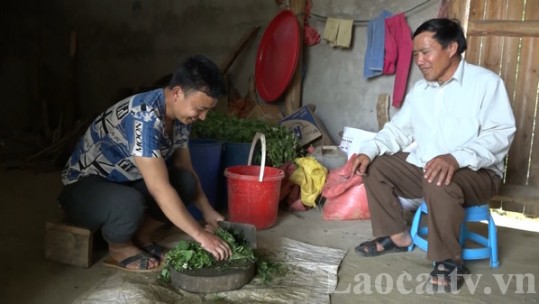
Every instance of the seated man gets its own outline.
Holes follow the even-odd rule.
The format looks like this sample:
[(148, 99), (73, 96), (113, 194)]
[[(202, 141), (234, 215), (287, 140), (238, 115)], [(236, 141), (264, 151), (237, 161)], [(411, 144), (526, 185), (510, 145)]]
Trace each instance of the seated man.
[[(459, 240), (460, 226), (464, 219), (464, 207), (481, 204), (489, 200), (497, 192), (503, 174), (504, 160), (514, 136), (515, 123), (507, 93), (502, 80), (494, 73), (484, 68), (467, 63), (461, 56), (468, 46), (463, 31), (458, 21), (446, 19), (431, 19), (419, 26), (413, 35), (413, 58), (424, 78), (416, 82), (406, 97), (403, 107), (373, 139), (364, 143), (353, 165), (355, 172), (363, 176), (371, 215), (373, 235), (378, 238), (358, 245), (355, 251), (365, 256), (375, 256), (391, 251), (405, 251), (412, 242), (398, 197), (409, 198), (424, 198), (428, 207), (428, 247), (427, 258), (435, 262), (430, 281), (434, 289), (450, 290), (451, 285), (460, 287), (463, 281), (462, 274), (469, 273), (461, 258), (462, 249)], [(417, 147), (409, 154), (401, 151), (415, 140)]]
[[(58, 200), (65, 212), (68, 222), (94, 230), (101, 229), (111, 257), (105, 261), (106, 265), (128, 270), (147, 271), (155, 270), (164, 256), (164, 249), (151, 241), (152, 233), (166, 222), (170, 222), (188, 234), (218, 260), (227, 259), (231, 253), (229, 245), (211, 232), (217, 228), (217, 221), (225, 219), (209, 203), (192, 166), (188, 146), (191, 124), (198, 119), (204, 120), (208, 112), (216, 106), (217, 101), (225, 92), (223, 77), (215, 64), (203, 56), (195, 56), (187, 59), (173, 75), (168, 86), (131, 96), (117, 103), (105, 111), (94, 120), (71, 155), (62, 174), (62, 180), (65, 186)], [(201, 211), (208, 226), (203, 228), (190, 214), (185, 205), (193, 201)]]

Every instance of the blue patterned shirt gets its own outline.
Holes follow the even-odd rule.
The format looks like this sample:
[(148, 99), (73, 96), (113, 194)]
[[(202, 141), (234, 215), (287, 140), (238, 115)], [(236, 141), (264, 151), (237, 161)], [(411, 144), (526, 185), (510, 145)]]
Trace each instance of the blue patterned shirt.
[(178, 148), (188, 148), (188, 142), (191, 126), (185, 125), (174, 119), (173, 138), (169, 138), (165, 129), (165, 100), (163, 89), (156, 89), (129, 97), (117, 103), (99, 115), (91, 124), (73, 151), (62, 173), (62, 180), (65, 185), (75, 182), (82, 177), (90, 175), (98, 175), (115, 182), (124, 182), (137, 180), (143, 178), (133, 161), (133, 156), (148, 157), (159, 157), (167, 160)]

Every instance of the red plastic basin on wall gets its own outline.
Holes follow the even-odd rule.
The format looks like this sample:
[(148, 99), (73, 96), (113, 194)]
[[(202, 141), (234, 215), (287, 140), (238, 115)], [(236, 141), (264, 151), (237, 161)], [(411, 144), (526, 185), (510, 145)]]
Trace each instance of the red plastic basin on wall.
[(260, 97), (267, 102), (272, 102), (279, 98), (287, 88), (295, 72), (297, 66), (301, 48), (300, 41), (301, 37), (299, 24), (295, 15), (291, 10), (283, 10), (272, 19), (264, 32), (257, 50), (255, 66), (255, 79), (257, 91)]

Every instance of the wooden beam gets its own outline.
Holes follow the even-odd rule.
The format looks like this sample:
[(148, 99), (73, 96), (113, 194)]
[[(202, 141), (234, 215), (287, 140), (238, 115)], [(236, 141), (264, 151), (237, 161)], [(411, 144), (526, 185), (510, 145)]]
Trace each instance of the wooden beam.
[(226, 60), (221, 64), (220, 69), (224, 76), (225, 75), (232, 64), (238, 56), (250, 41), (256, 36), (259, 31), (261, 27), (259, 26), (258, 26), (251, 29), (245, 34), (244, 35), (233, 50), (233, 51), (226, 59)]
[(468, 36), (500, 36), (523, 37), (539, 37), (539, 21), (523, 21), (501, 20), (468, 20)]
[(534, 186), (512, 185), (502, 184), (498, 193), (492, 200), (497, 201), (503, 201), (524, 203), (528, 203), (539, 204), (539, 188)]
[(454, 18), (459, 20), (463, 28), (465, 33), (466, 33), (467, 29), (470, 10), (470, 0), (448, 0), (449, 2), (448, 17), (450, 18)]
[(300, 50), (297, 67), (294, 75), (285, 94), (284, 103), (284, 107), (285, 117), (291, 114), (301, 107), (302, 80), (303, 44), (303, 33), (305, 9), (305, 0), (291, 0), (290, 5), (292, 11), (296, 14), (300, 28)]
[(389, 94), (380, 94), (378, 95), (376, 108), (377, 112), (377, 118), (379, 129), (380, 130), (382, 129), (384, 125), (388, 122), (390, 118), (389, 115), (389, 111), (390, 99)]

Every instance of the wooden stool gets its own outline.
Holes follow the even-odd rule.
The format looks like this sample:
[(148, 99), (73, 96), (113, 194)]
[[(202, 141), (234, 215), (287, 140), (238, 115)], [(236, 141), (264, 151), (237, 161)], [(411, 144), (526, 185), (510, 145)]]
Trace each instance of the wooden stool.
[(87, 268), (91, 266), (93, 262), (92, 258), (93, 244), (93, 231), (85, 228), (72, 226), (63, 222), (63, 220), (58, 220), (54, 221), (47, 221), (45, 229), (45, 257), (50, 260), (76, 266)]

